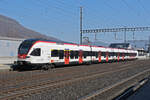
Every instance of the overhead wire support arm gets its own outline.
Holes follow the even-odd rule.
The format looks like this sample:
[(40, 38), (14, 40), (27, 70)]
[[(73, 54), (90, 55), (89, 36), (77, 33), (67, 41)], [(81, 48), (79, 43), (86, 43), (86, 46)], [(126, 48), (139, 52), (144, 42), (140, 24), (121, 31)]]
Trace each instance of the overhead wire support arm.
[(137, 31), (150, 31), (150, 27), (139, 27), (129, 28), (125, 27), (127, 28), (117, 28), (103, 29), (92, 29), (82, 30), (82, 33), (95, 33), (108, 32), (124, 32), (127, 31), (125, 32), (129, 31), (127, 32), (132, 31), (130, 32)]

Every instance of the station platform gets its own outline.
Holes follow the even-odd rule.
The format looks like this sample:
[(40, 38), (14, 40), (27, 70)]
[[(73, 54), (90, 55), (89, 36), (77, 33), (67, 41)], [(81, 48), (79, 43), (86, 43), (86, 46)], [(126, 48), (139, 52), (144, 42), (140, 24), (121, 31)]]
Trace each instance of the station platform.
[(150, 80), (138, 90), (132, 95), (126, 100), (150, 100)]
[(11, 64), (0, 64), (0, 70), (5, 70), (9, 69), (7, 70), (11, 69), (10, 65), (11, 67)]
[(7, 70), (8, 69), (9, 70), (11, 65), (15, 62), (14, 61), (18, 60), (17, 59), (16, 57), (0, 57), (0, 70)]

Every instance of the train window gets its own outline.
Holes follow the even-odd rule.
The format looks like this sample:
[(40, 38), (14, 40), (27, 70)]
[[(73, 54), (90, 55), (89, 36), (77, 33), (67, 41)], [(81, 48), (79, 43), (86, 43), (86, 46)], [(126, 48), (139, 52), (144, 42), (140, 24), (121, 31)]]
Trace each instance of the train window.
[(77, 51), (73, 52), (76, 54), (74, 54), (76, 59), (78, 58), (79, 54), (79, 52)]
[(118, 53), (116, 51), (115, 56), (118, 57)]
[(92, 56), (96, 56), (96, 52), (92, 52)]
[(21, 43), (18, 49), (18, 53), (21, 54), (27, 54), (29, 50), (33, 44), (33, 42), (34, 44), (36, 40), (31, 40), (33, 39), (29, 40), (26, 40)]
[(52, 50), (51, 53), (51, 57), (58, 57), (58, 50)]
[(113, 56), (114, 55), (113, 52), (109, 52), (109, 57)]
[(64, 57), (64, 50), (59, 50), (59, 59), (63, 59)]
[(41, 49), (39, 48), (37, 48), (33, 50), (30, 55), (35, 56), (40, 56), (41, 54)]
[(86, 58), (86, 51), (83, 51), (83, 57)]
[(98, 52), (95, 52), (95, 57), (98, 58)]
[(93, 56), (93, 52), (91, 50), (90, 55), (91, 56)]
[(88, 51), (84, 51), (83, 54), (83, 55), (85, 59), (88, 55)]
[(125, 57), (127, 53), (124, 53), (124, 55)]
[(106, 57), (106, 52), (102, 52), (102, 56)]
[(88, 50), (87, 52), (87, 56), (90, 56), (90, 52)]
[(111, 57), (111, 52), (108, 52), (108, 57)]
[(73, 59), (74, 59), (74, 58), (75, 54), (74, 56), (74, 51), (70, 51), (70, 58)]
[(92, 56), (95, 56), (95, 52), (92, 52)]
[(120, 57), (122, 57), (122, 53), (120, 53)]
[(115, 56), (115, 52), (112, 52), (112, 56)]

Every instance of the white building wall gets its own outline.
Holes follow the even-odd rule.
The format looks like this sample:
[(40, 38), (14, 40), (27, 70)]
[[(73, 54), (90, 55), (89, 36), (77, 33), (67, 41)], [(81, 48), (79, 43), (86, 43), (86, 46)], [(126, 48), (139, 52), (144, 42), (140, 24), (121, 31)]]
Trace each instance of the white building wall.
[(18, 48), (20, 44), (24, 39), (20, 39), (8, 38), (4, 37), (6, 38), (3, 37), (3, 39), (1, 36), (0, 41), (0, 57), (16, 57), (17, 55)]

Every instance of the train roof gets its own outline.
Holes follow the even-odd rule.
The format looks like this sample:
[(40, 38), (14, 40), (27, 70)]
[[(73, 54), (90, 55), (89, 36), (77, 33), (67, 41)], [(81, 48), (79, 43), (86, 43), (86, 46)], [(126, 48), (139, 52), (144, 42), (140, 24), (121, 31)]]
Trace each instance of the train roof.
[(40, 39), (27, 39), (23, 41), (29, 41), (33, 43), (37, 42), (38, 41), (52, 42), (59, 44), (63, 44), (61, 45), (65, 44), (68, 45), (66, 44), (70, 45), (74, 45), (83, 46), (89, 46), (94, 47), (105, 48), (116, 49), (129, 50), (133, 50), (131, 49), (127, 49), (117, 48), (105, 47), (101, 46), (97, 46), (85, 45), (81, 45), (74, 43), (61, 41), (59, 40), (54, 40)]
[[(61, 44), (62, 42), (62, 44), (65, 43), (75, 44), (76, 43), (67, 42), (66, 42), (59, 40), (52, 40), (42, 39), (38, 39), (34, 38), (36, 39), (27, 39), (23, 41), (32, 41), (30, 42), (43, 41), (51, 42), (60, 43)], [(77, 45), (78, 44), (76, 44), (76, 45)]]

